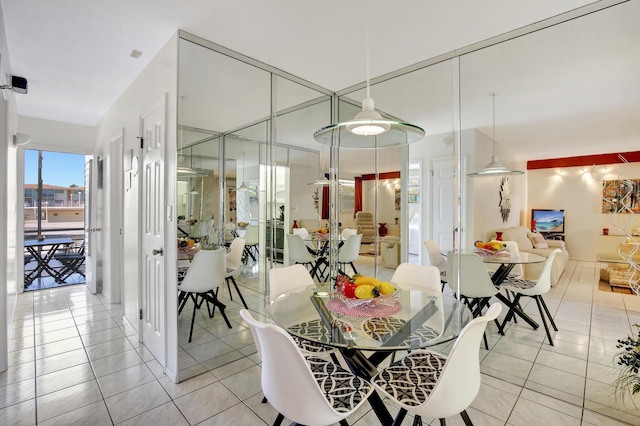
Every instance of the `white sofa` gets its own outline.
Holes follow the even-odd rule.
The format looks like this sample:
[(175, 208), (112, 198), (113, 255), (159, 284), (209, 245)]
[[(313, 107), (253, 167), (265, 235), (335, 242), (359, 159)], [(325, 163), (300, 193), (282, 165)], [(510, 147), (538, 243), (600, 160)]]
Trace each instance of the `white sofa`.
[[(519, 251), (532, 253), (547, 257), (557, 248), (561, 249), (560, 253), (555, 257), (554, 263), (551, 272), (551, 285), (555, 285), (558, 281), (567, 264), (569, 259), (569, 255), (565, 247), (565, 242), (558, 240), (545, 240), (549, 248), (535, 248), (529, 236), (530, 230), (526, 227), (522, 226), (520, 227), (513, 227), (498, 229), (489, 235), (490, 239), (496, 239), (496, 232), (502, 232), (502, 241), (513, 241), (517, 243)], [(524, 265), (524, 278), (533, 280), (538, 278), (545, 263), (533, 264)]]

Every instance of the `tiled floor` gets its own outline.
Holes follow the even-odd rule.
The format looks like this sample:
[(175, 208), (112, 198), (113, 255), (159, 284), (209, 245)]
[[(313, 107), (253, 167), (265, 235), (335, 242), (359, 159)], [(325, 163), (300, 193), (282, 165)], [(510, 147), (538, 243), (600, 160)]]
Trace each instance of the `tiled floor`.
[[(228, 330), (218, 314), (212, 320), (198, 312), (194, 340), (190, 345), (184, 336), (190, 322), (190, 311), (183, 312), (179, 326), (182, 374), (204, 373), (176, 385), (163, 375), (161, 367), (144, 347), (139, 345), (122, 324), (120, 306), (108, 306), (100, 297), (87, 294), (83, 285), (25, 293), (19, 297), (12, 336), (9, 371), (0, 374), (0, 424), (160, 425), (271, 425), (277, 413), (268, 405), (261, 403), (260, 363), (249, 331), (241, 325), (236, 297), (230, 302), (226, 288), (221, 288), (221, 296), (234, 329)], [(631, 325), (640, 322), (640, 297), (598, 290), (598, 264), (572, 261), (556, 287), (545, 297), (560, 330), (554, 334), (555, 346), (548, 345), (541, 330), (535, 331), (519, 323), (510, 327), (502, 338), (493, 325), (489, 330), (490, 351), (481, 349), (483, 378), (481, 391), (468, 411), (475, 425), (601, 425), (640, 424), (640, 413), (635, 408), (617, 405), (609, 385), (615, 376), (611, 361), (616, 350), (615, 340), (631, 332)], [(256, 316), (264, 315), (264, 303), (254, 271), (243, 276), (239, 282), (244, 296)], [(350, 424), (360, 426), (379, 424), (365, 403), (362, 408), (348, 419)], [(372, 259), (361, 258), (358, 265), (365, 273)], [(527, 304), (525, 310), (537, 317), (536, 304)], [(460, 416), (448, 420), (447, 424), (462, 425)], [(449, 344), (439, 350), (447, 351)]]

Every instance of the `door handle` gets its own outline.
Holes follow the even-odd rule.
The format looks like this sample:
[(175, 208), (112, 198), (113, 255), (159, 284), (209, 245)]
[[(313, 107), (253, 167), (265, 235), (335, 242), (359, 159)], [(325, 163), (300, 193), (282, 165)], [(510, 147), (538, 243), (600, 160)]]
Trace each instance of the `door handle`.
[(94, 228), (87, 228), (86, 231), (87, 232), (89, 233), (94, 231)]
[(102, 230), (102, 228), (94, 228), (94, 232), (101, 232)]
[(163, 256), (163, 249), (161, 248), (158, 250), (154, 249), (152, 252), (152, 253), (154, 256), (159, 254), (159, 255)]

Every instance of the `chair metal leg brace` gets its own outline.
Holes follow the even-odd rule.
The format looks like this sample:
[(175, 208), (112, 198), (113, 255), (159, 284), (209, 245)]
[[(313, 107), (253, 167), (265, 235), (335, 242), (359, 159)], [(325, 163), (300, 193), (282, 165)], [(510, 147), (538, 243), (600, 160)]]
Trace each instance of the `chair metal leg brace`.
[[(545, 316), (545, 312), (544, 314), (541, 301), (542, 297), (538, 295), (533, 297), (536, 301), (542, 320), (547, 336), (550, 345), (554, 347), (554, 345), (547, 322)], [(554, 325), (554, 330), (557, 331), (557, 329), (553, 320), (549, 314), (549, 318), (552, 323), (553, 327)]]

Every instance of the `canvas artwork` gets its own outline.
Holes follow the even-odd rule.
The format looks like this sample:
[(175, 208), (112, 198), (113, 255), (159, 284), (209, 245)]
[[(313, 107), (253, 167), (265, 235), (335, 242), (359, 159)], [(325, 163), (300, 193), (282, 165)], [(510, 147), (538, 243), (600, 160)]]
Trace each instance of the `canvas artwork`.
[(624, 179), (622, 180), (608, 180), (604, 181), (602, 207), (602, 213), (640, 213), (640, 179)]
[(401, 208), (401, 203), (400, 188), (396, 188), (395, 191), (395, 210), (400, 210)]
[(232, 211), (236, 211), (236, 193), (234, 189), (229, 189), (229, 210)]

